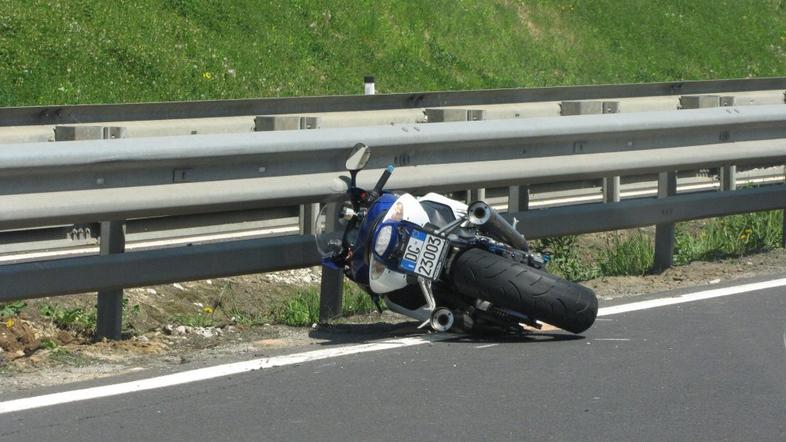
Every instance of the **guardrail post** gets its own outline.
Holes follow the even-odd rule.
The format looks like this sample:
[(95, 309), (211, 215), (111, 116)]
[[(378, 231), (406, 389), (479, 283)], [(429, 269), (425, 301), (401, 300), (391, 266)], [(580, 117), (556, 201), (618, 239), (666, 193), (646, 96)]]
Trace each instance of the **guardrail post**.
[[(675, 240), (675, 223), (656, 224), (655, 247), (655, 252), (653, 268), (654, 272), (659, 273), (672, 266)], [(660, 199), (675, 195), (677, 185), (676, 172), (671, 171), (669, 172), (661, 172), (658, 176), (658, 198)]]
[[(122, 330), (123, 289), (98, 291), (97, 306), (96, 329), (95, 335), (96, 339), (105, 338), (115, 340), (120, 339)], [(105, 221), (101, 223), (100, 236), (100, 255), (106, 255), (124, 253), (125, 247), (125, 240), (124, 223), (120, 221)]]
[[(679, 109), (694, 109), (733, 106), (735, 101), (735, 96), (703, 95), (696, 95), (686, 96), (688, 95), (679, 97)], [(728, 166), (722, 166), (718, 171), (721, 191), (731, 191), (736, 189), (736, 166), (730, 165)], [(715, 173), (715, 169), (708, 169), (707, 171), (710, 176)]]
[(720, 191), (731, 191), (736, 190), (736, 166), (732, 165), (729, 165), (720, 167)]
[(309, 204), (304, 204), (300, 206), (300, 212), (299, 217), (301, 234), (310, 235), (314, 233), (314, 226), (320, 211), (320, 203), (311, 203)]
[(509, 186), (508, 207), (507, 212), (512, 213), (529, 210), (528, 209), (530, 197), (528, 185), (521, 185), (517, 186)]
[[(123, 288), (114, 290), (98, 291), (95, 338), (100, 339), (104, 338), (116, 340), (121, 339), (122, 327), (122, 318)], [(67, 141), (99, 139), (127, 138), (127, 128), (123, 127), (87, 126), (55, 126), (55, 141)], [(125, 248), (125, 240), (124, 223), (120, 221), (102, 221), (100, 225), (99, 242), (101, 255), (123, 253)]]
[[(427, 122), (431, 123), (444, 122), (473, 121), (480, 121), (486, 119), (486, 110), (478, 109), (450, 108), (443, 109), (441, 108), (428, 108), (424, 111)], [(468, 204), (472, 202), (485, 199), (485, 188), (479, 188), (458, 192), (454, 192), (453, 197), (457, 199), (464, 199)]]
[[(323, 265), (322, 270), (320, 292), (320, 300), (319, 323), (326, 323), (331, 319), (336, 317), (342, 313), (343, 295), (343, 281), (344, 277), (342, 269), (334, 269)], [(340, 209), (340, 205), (336, 203), (328, 203), (328, 207), (326, 210), (325, 231), (333, 231), (337, 228), (338, 214)]]
[[(620, 113), (619, 101), (562, 101), (560, 104), (560, 115), (564, 116)], [(620, 176), (604, 177), (602, 183), (602, 193), (604, 203), (615, 202), (620, 201)]]
[(620, 176), (614, 176), (610, 177), (603, 178), (603, 199), (604, 203), (615, 202), (620, 202)]
[[(276, 116), (259, 116), (255, 117), (255, 131), (295, 130), (308, 129), (316, 129), (320, 127), (320, 118), (295, 115), (280, 115)], [(299, 223), (300, 225), (300, 230), (302, 234), (313, 234), (313, 227), (320, 210), (320, 204), (318, 203), (300, 205)]]

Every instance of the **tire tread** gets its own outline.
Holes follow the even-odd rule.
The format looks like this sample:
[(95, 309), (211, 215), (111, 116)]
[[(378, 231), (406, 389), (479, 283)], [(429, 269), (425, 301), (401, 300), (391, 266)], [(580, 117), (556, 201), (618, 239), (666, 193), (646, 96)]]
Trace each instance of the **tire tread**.
[(451, 273), (455, 287), (460, 293), (488, 301), (496, 305), (518, 311), (538, 320), (577, 334), (587, 330), (594, 322), (598, 310), (597, 298), (592, 290), (545, 272), (491, 253), (481, 249), (470, 249), (458, 256), (452, 266)]

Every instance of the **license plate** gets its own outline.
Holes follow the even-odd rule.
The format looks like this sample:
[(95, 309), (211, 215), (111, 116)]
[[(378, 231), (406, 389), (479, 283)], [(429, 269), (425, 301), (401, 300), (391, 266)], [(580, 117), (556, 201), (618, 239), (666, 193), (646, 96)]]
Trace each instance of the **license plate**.
[(420, 230), (413, 230), (400, 263), (400, 268), (405, 271), (411, 273), (433, 280), (437, 278), (441, 269), (444, 253), (447, 243), (445, 239), (432, 235)]

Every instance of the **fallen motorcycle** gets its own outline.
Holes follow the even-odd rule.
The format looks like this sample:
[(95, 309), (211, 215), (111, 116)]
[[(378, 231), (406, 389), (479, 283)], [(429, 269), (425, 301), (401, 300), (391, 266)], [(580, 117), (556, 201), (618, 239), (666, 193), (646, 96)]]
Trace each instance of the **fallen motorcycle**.
[(381, 298), (390, 310), (415, 319), (439, 332), (455, 329), (466, 331), (494, 328), (510, 332), (522, 332), (526, 326), (538, 328), (544, 323), (578, 334), (589, 328), (597, 316), (597, 299), (592, 290), (548, 273), (544, 256), (529, 251), (527, 240), (509, 222), (485, 202), (478, 201), (468, 205), (435, 193), (417, 197), (407, 193), (398, 194), (383, 190), (393, 170), (389, 165), (371, 191), (357, 187), (357, 174), (367, 165), (371, 150), (362, 143), (354, 147), (347, 160), (346, 167), (350, 174), (347, 194), (340, 201), (325, 205), (319, 216), (314, 230), (324, 265), (338, 269), (369, 293), (381, 312)]

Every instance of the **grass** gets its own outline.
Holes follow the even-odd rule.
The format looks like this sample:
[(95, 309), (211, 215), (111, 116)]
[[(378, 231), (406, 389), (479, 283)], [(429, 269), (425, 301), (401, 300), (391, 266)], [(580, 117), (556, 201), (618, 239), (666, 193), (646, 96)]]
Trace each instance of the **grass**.
[[(675, 238), (674, 265), (685, 265), (694, 261), (711, 261), (742, 256), (771, 250), (782, 246), (783, 210), (750, 213), (677, 224)], [(549, 271), (572, 281), (581, 281), (604, 276), (640, 276), (650, 273), (654, 255), (654, 241), (651, 235), (639, 231), (625, 236), (619, 233), (612, 235), (603, 247), (593, 253), (581, 246), (578, 237), (572, 236), (547, 238), (533, 243), (534, 250), (550, 255)]]
[(639, 276), (649, 273), (653, 265), (654, 255), (654, 248), (653, 239), (639, 230), (634, 234), (627, 237), (617, 234), (612, 236), (607, 245), (607, 248), (602, 251), (599, 263), (599, 273), (604, 276), (634, 275)]
[(28, 1), (0, 0), (0, 106), (51, 104), (128, 102), (360, 93), (363, 75), (377, 75), (377, 90), (387, 92), (658, 81), (784, 75), (786, 64), (786, 16), (784, 0), (526, 0), (433, 0), (361, 0), (350, 2), (334, 0), (274, 0), (261, 4), (253, 0), (159, 0), (113, 1), (108, 0)]
[[(319, 322), (319, 287), (312, 287), (304, 289), (300, 289), (273, 314), (276, 322), (292, 326), (307, 326)], [(342, 310), (342, 316), (348, 316), (373, 312), (376, 308), (369, 295), (352, 283), (346, 282), (344, 288)]]
[(783, 210), (742, 214), (708, 220), (698, 232), (692, 233), (683, 226), (679, 226), (676, 233), (675, 255), (674, 262), (679, 265), (698, 260), (711, 261), (731, 257), (738, 257), (749, 254), (774, 249), (780, 247), (782, 242)]
[(579, 246), (578, 237), (573, 235), (558, 237), (547, 237), (533, 243), (532, 246), (535, 251), (549, 256), (548, 270), (553, 273), (566, 279), (573, 281), (579, 281), (591, 279), (599, 276), (599, 270), (597, 266), (594, 262), (587, 262), (584, 258)]
[(178, 314), (173, 317), (173, 321), (175, 324), (193, 327), (211, 327), (216, 325), (216, 321), (214, 315), (214, 310), (211, 308), (206, 308), (194, 313)]

